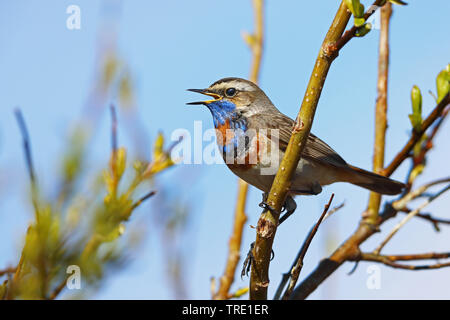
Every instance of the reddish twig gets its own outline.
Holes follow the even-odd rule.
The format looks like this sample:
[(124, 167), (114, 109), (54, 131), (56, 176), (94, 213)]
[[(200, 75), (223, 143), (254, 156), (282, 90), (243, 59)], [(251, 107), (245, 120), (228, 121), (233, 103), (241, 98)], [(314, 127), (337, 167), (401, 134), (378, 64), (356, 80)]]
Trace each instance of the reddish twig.
[(320, 225), (327, 214), (328, 211), (334, 197), (334, 194), (332, 194), (328, 202), (325, 206), (323, 211), (320, 217), (312, 229), (309, 233), (302, 246), (300, 250), (294, 266), (291, 270), (290, 283), (283, 296), (283, 300), (288, 300), (296, 284), (303, 266), (303, 261), (309, 247), (314, 237), (317, 232)]
[(442, 268), (446, 267), (450, 267), (450, 262), (424, 265), (409, 265), (396, 263), (396, 261), (413, 261), (417, 260), (438, 259), (450, 258), (450, 253), (428, 253), (422, 254), (400, 255), (382, 255), (371, 253), (361, 253), (354, 261), (368, 261), (381, 263), (390, 267), (407, 270), (426, 270)]

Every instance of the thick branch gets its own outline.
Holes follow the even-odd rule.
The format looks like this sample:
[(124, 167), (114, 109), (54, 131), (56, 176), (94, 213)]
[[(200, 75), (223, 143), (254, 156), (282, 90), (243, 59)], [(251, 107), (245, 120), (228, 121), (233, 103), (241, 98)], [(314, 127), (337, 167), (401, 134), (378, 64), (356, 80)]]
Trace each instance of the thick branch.
[[(267, 199), (267, 203), (279, 213), (289, 189), (289, 185), (299, 161), (311, 128), (317, 106), (325, 80), (332, 62), (335, 56), (330, 55), (330, 49), (341, 36), (344, 31), (350, 17), (350, 14), (343, 0), (324, 40), (309, 81), (295, 125), (284, 157), (281, 162), (280, 167), (275, 177), (274, 181)], [(257, 227), (257, 235), (253, 254), (255, 259), (252, 265), (250, 285), (250, 299), (267, 299), (267, 288), (269, 283), (269, 279), (268, 275), (272, 246), (278, 223), (279, 215), (268, 210), (264, 210), (260, 217)]]

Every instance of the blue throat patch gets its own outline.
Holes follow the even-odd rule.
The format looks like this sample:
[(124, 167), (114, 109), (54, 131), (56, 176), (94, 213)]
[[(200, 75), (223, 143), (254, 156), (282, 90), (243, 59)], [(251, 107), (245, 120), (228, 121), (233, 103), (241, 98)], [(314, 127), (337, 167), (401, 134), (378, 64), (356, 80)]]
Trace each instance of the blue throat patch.
[(230, 120), (230, 125), (233, 119), (233, 118), (237, 118), (236, 107), (234, 104), (228, 101), (224, 100), (218, 100), (207, 104), (207, 106), (212, 114), (215, 127), (217, 127), (225, 124), (227, 120)]
[(228, 153), (233, 151), (236, 156), (238, 145), (240, 141), (244, 141), (247, 146), (247, 138), (242, 139), (247, 129), (247, 121), (244, 117), (240, 117), (236, 111), (236, 106), (231, 102), (224, 100), (219, 100), (206, 104), (212, 114), (215, 128), (217, 128), (226, 124), (227, 120), (229, 123), (230, 129), (235, 131), (233, 139), (223, 146), (223, 152)]

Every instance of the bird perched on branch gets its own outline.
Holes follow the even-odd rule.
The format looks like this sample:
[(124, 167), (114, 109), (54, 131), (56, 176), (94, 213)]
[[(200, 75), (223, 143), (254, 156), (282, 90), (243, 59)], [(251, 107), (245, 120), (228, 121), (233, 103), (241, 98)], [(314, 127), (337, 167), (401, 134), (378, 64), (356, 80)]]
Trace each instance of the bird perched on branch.
[[(263, 91), (253, 82), (239, 78), (225, 78), (215, 82), (206, 89), (189, 89), (187, 90), (211, 96), (211, 100), (187, 103), (191, 105), (205, 105), (211, 112), (216, 130), (217, 142), (227, 166), (241, 179), (261, 190), (266, 194), (270, 191), (271, 186), (288, 144), (295, 122), (277, 109)], [(374, 173), (350, 165), (326, 143), (314, 135), (310, 134), (294, 175), (284, 207), (287, 212), (280, 220), (282, 222), (294, 211), (296, 206), (292, 196), (301, 194), (306, 195), (318, 195), (322, 190), (322, 186), (337, 182), (347, 182), (381, 194), (394, 195), (402, 191), (404, 184)], [(268, 206), (263, 199), (262, 206)]]

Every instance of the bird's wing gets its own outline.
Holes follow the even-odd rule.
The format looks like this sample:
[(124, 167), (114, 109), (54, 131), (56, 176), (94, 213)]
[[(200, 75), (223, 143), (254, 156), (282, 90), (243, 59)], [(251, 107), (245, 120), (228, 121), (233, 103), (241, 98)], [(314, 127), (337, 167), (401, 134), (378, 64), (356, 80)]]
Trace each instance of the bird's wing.
[[(310, 133), (307, 139), (307, 142), (302, 154), (302, 157), (309, 158), (309, 159), (338, 167), (347, 167), (348, 165), (344, 159), (340, 156), (328, 145), (323, 141), (311, 133)], [(286, 150), (292, 131), (295, 121), (281, 113), (275, 113), (270, 115), (270, 119), (267, 124), (268, 128), (279, 129), (279, 148), (284, 151)]]

